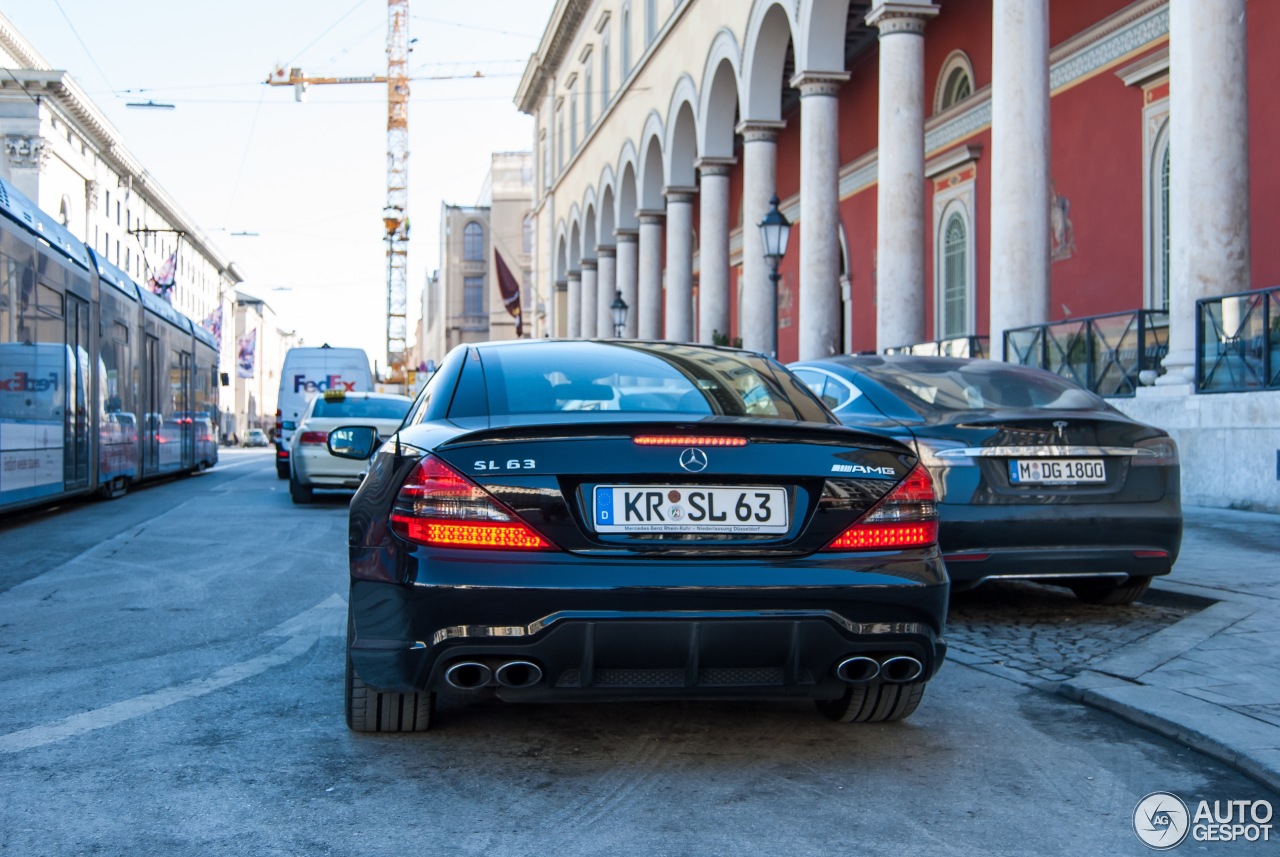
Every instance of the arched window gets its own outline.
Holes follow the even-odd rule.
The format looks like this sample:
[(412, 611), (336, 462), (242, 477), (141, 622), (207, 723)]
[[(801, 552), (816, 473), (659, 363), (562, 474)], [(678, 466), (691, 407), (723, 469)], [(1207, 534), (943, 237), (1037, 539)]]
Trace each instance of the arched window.
[(1170, 150), (1167, 120), (1157, 139), (1152, 164), (1151, 187), (1152, 203), (1151, 238), (1152, 280), (1150, 286), (1150, 306), (1155, 309), (1167, 309), (1169, 294), (1170, 230)]
[(656, 35), (657, 29), (657, 0), (645, 0), (645, 41), (646, 45), (651, 44)]
[(621, 64), (622, 76), (625, 80), (631, 70), (631, 18), (629, 5), (624, 5), (621, 15), (621, 27), (620, 31), (621, 49)]
[(483, 230), (480, 224), (474, 221), (467, 224), (464, 228), (464, 261), (472, 262), (477, 261), (484, 262), (484, 247)]
[(952, 52), (945, 61), (939, 74), (935, 93), (934, 112), (940, 112), (968, 98), (973, 94), (975, 87), (972, 65), (964, 51), (957, 50)]
[(958, 212), (954, 212), (946, 219), (942, 241), (942, 279), (939, 312), (938, 338), (943, 339), (968, 334), (968, 296), (969, 292), (968, 273), (968, 230), (963, 216)]

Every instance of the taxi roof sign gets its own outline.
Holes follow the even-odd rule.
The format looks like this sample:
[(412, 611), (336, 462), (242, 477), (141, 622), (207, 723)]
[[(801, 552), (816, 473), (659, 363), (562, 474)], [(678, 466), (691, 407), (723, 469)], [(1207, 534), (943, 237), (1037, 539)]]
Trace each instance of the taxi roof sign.
[(346, 395), (345, 390), (339, 389), (324, 390), (323, 396), (325, 401), (343, 401)]

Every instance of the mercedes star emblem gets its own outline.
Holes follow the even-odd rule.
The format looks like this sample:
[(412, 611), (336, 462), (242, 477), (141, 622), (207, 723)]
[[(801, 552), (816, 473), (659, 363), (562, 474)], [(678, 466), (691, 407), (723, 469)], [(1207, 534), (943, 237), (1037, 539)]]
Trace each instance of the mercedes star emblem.
[(704, 470), (708, 464), (708, 459), (706, 453), (700, 449), (696, 448), (686, 448), (681, 454), (679, 460), (680, 466), (687, 471), (692, 472), (699, 472)]

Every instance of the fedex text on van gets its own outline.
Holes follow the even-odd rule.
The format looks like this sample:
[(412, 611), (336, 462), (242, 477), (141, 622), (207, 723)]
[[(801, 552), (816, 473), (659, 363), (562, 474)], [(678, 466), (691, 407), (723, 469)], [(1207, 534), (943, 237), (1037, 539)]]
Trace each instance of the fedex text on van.
[(356, 382), (343, 381), (340, 375), (330, 375), (320, 381), (311, 381), (306, 379), (305, 375), (298, 374), (294, 376), (294, 392), (304, 391), (309, 392), (323, 392), (331, 390), (340, 390), (355, 392)]

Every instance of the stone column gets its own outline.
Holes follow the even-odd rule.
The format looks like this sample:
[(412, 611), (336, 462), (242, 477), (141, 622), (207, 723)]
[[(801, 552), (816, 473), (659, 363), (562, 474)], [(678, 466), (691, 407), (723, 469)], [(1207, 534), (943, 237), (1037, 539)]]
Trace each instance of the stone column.
[(687, 342), (693, 339), (692, 290), (693, 201), (696, 188), (682, 187), (666, 187), (663, 192), (667, 202), (666, 259), (667, 283), (665, 298), (665, 325), (664, 338), (671, 341)]
[(599, 335), (596, 327), (597, 317), (596, 307), (597, 297), (597, 259), (582, 259), (581, 264), (580, 320), (581, 334), (582, 338), (594, 338)]
[(616, 282), (616, 252), (613, 246), (597, 245), (597, 299), (595, 308), (596, 316), (596, 336), (600, 338), (615, 338), (611, 307), (617, 287)]
[(1250, 217), (1248, 104), (1245, 0), (1220, 0), (1211, 4), (1192, 0), (1170, 0), (1170, 242), (1169, 349), (1163, 364), (1168, 371), (1155, 382), (1161, 386), (1193, 384), (1197, 349), (1195, 300), (1250, 289)]
[(993, 0), (992, 165), (990, 263), (990, 354), (998, 360), (1004, 356), (1003, 336), (1006, 330), (1048, 321), (1050, 248), (1049, 197), (1050, 174), (1048, 0)]
[(567, 313), (566, 336), (570, 338), (578, 338), (582, 336), (581, 315), (581, 272), (577, 270), (569, 270), (567, 274)]
[(923, 33), (927, 20), (938, 13), (937, 7), (927, 2), (894, 2), (876, 0), (866, 22), (879, 28), (879, 82), (876, 298), (876, 350), (924, 341), (924, 307), (928, 297), (924, 274), (925, 233), (924, 186), (924, 94)]
[(730, 220), (729, 203), (729, 175), (735, 160), (731, 158), (702, 158), (695, 164), (700, 174), (700, 234), (699, 257), (700, 261), (698, 326), (697, 337), (699, 342), (712, 343), (716, 332), (728, 339), (730, 332), (729, 292), (730, 286), (729, 245)]
[(637, 338), (638, 334), (637, 318), (638, 284), (637, 270), (638, 256), (638, 231), (629, 229), (617, 229), (615, 235), (617, 240), (616, 251), (616, 290), (621, 292), (622, 299), (629, 309), (623, 331), (624, 338)]
[(568, 336), (567, 319), (567, 307), (568, 285), (567, 280), (556, 280), (553, 287), (552, 304), (550, 315), (551, 319), (551, 336), (558, 338), (564, 338)]
[(770, 266), (763, 256), (763, 246), (758, 226), (770, 208), (769, 200), (776, 192), (776, 138), (786, 123), (779, 121), (747, 121), (738, 124), (737, 132), (743, 136), (743, 284), (741, 304), (739, 308), (739, 331), (745, 348), (775, 356), (777, 347), (777, 293), (770, 279)]
[[(840, 87), (850, 76), (845, 72), (801, 72), (790, 81), (801, 93), (800, 221), (804, 239), (800, 244), (799, 322), (799, 360), (824, 358), (841, 351), (841, 297), (840, 290), (838, 96)], [(923, 160), (923, 138), (921, 130), (921, 156)]]
[(637, 336), (641, 339), (661, 340), (663, 331), (662, 306), (662, 286), (663, 264), (662, 256), (664, 212), (643, 209), (639, 212), (638, 281), (638, 293), (636, 303), (632, 305), (631, 315), (636, 316)]

